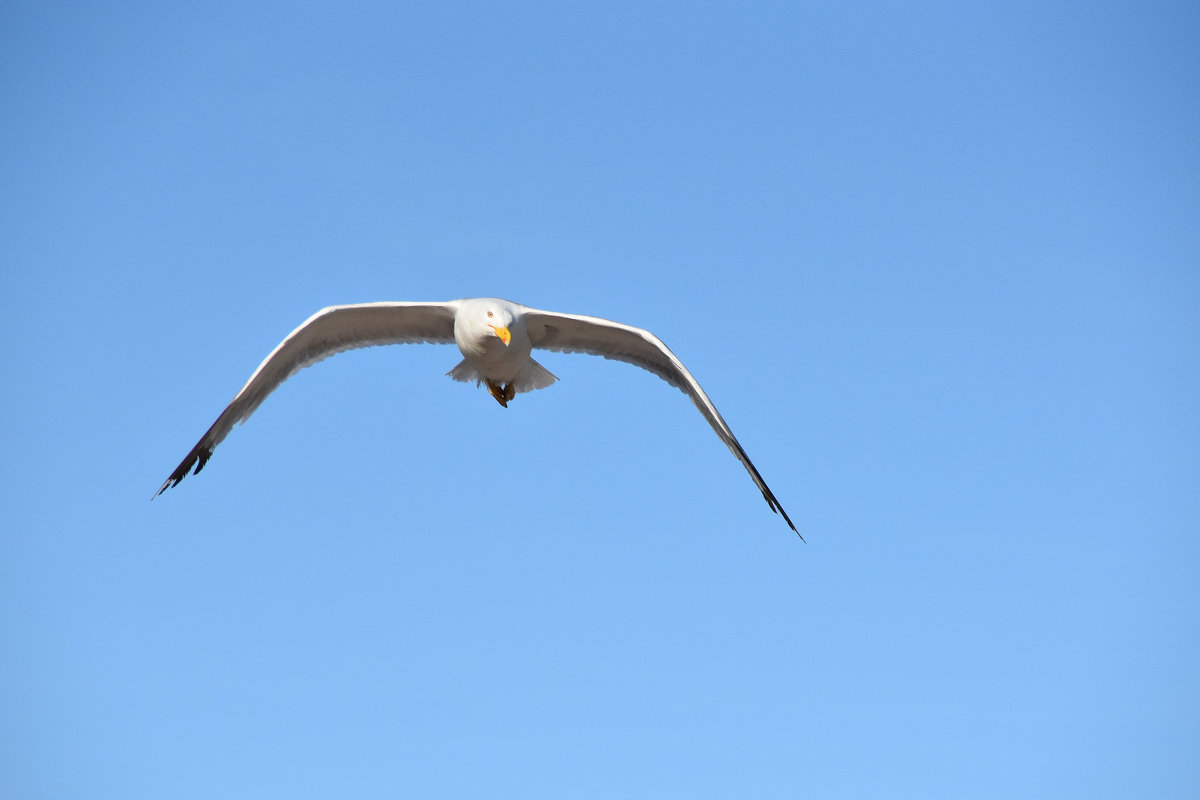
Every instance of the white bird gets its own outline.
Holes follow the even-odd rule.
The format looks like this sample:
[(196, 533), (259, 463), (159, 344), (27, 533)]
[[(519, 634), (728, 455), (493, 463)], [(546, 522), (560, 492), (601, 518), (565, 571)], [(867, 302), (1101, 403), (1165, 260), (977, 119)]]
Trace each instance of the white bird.
[(746, 469), (772, 510), (782, 515), (792, 531), (798, 531), (698, 382), (661, 340), (648, 331), (601, 318), (537, 310), (495, 297), (439, 302), (384, 302), (333, 306), (320, 310), (297, 328), (270, 353), (222, 413), (154, 495), (178, 484), (193, 469), (198, 474), (234, 425), (245, 421), (278, 386), (299, 370), (344, 350), (370, 346), (406, 343), (456, 343), (464, 359), (446, 374), (457, 381), (483, 383), (501, 406), (506, 407), (516, 394), (550, 386), (557, 378), (531, 357), (531, 349), (585, 353), (630, 363), (647, 370), (688, 395), (716, 433)]

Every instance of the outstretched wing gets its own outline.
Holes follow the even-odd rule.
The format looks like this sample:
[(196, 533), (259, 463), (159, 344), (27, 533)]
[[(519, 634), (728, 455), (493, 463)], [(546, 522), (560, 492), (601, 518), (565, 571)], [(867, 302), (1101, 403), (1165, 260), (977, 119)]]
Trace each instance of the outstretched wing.
[(651, 372), (688, 395), (719, 437), (744, 466), (772, 510), (782, 515), (791, 529), (800, 534), (739, 443), (731, 430), (698, 382), (662, 341), (649, 331), (600, 318), (527, 309), (524, 313), (525, 324), (534, 348), (571, 353), (575, 352), (596, 355), (633, 364)]
[(155, 496), (176, 485), (195, 467), (194, 473), (201, 471), (215, 448), (228, 434), (234, 425), (247, 419), (271, 392), (297, 371), (342, 351), (369, 346), (405, 343), (453, 343), (457, 300), (443, 303), (387, 302), (334, 306), (320, 310), (297, 328), (272, 351), (210, 428), (159, 489)]

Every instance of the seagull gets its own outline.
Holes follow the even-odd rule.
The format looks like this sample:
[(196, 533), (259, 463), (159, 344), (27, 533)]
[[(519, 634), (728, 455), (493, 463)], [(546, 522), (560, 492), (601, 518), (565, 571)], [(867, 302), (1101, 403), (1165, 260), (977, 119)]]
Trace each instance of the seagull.
[(446, 374), (455, 381), (484, 384), (499, 405), (506, 408), (517, 394), (548, 387), (558, 378), (531, 357), (531, 349), (596, 355), (637, 365), (687, 394), (721, 440), (741, 462), (769, 505), (804, 540), (700, 384), (661, 340), (649, 331), (598, 317), (542, 311), (498, 298), (478, 298), (436, 302), (381, 302), (331, 306), (318, 311), (283, 340), (260, 365), (218, 418), (153, 496), (179, 484), (191, 472), (198, 474), (234, 426), (247, 420), (264, 400), (291, 375), (328, 357), (350, 349), (390, 344), (419, 343), (456, 344), (464, 359)]

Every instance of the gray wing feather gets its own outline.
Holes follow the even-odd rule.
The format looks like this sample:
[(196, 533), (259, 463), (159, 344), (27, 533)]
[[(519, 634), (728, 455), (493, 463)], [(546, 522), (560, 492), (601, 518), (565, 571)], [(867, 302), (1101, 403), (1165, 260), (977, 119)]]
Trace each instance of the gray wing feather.
[(304, 368), (343, 351), (370, 346), (406, 343), (454, 343), (454, 319), (457, 301), (442, 303), (383, 302), (328, 307), (319, 311), (298, 327), (272, 351), (196, 445), (162, 485), (155, 496), (176, 485), (194, 468), (195, 474), (201, 470), (218, 444), (225, 438), (234, 426), (248, 418), (268, 396), (289, 377)]
[(800, 534), (749, 458), (729, 427), (699, 383), (665, 344), (649, 331), (602, 318), (525, 309), (524, 320), (534, 348), (571, 353), (584, 353), (633, 364), (651, 372), (688, 395), (714, 431), (746, 469), (772, 510), (780, 514), (792, 530)]

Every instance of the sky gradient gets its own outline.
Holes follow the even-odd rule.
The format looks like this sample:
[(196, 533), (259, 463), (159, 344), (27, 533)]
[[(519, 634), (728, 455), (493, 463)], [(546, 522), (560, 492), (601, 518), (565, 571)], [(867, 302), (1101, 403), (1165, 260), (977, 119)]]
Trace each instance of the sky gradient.
[[(1189, 3), (1016, 3), (1001, 7), (681, 3), (619, 4), (206, 4), (10, 2), (0, 13), (0, 253), (8, 431), (0, 462), (0, 795), (16, 798), (400, 797), (963, 797), (1194, 798), (1200, 790), (1200, 430), (1200, 12)], [(789, 532), (684, 396), (638, 368), (584, 356), (534, 354), (561, 382), (500, 408), (484, 391), (443, 377), (460, 359), (454, 347), (393, 347), (345, 353), (294, 376), (219, 447), (205, 470), (152, 502), (149, 498), (274, 345), (317, 309), (335, 303), (490, 296), (647, 327), (666, 341), (708, 392), (809, 544)]]

